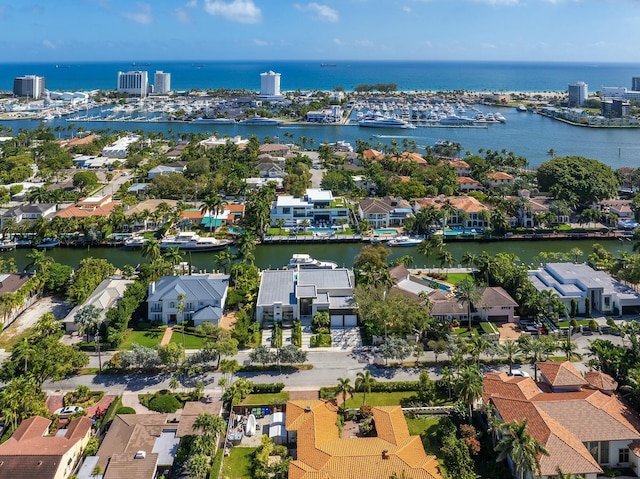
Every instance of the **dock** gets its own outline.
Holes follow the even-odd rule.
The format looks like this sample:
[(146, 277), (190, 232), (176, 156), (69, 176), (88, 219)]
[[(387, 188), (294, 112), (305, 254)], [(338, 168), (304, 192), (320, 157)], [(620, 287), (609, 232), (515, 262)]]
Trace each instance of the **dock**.
[(302, 244), (325, 243), (356, 243), (366, 241), (361, 234), (339, 234), (331, 235), (315, 234), (313, 235), (287, 235), (264, 236), (261, 241), (261, 244)]

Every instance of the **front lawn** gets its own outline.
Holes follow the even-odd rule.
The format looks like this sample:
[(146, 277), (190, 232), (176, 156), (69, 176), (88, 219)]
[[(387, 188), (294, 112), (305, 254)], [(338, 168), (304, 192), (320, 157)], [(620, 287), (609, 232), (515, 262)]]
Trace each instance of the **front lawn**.
[[(416, 391), (398, 391), (396, 392), (371, 392), (366, 395), (366, 403), (370, 406), (389, 406), (400, 405), (402, 399), (411, 397), (416, 395)], [(347, 400), (346, 405), (347, 408), (359, 408), (363, 402), (363, 393), (355, 392), (351, 398)], [(342, 406), (342, 398), (340, 394), (337, 399), (339, 405)]]
[(468, 338), (472, 336), (478, 336), (479, 334), (477, 326), (473, 326), (471, 331), (470, 332), (466, 326), (464, 327), (453, 328), (452, 333), (458, 336)]
[(228, 457), (224, 458), (222, 477), (230, 479), (245, 479), (251, 477), (251, 458), (253, 454), (258, 448), (252, 447), (233, 447), (230, 452)]
[[(184, 341), (185, 349), (202, 349), (204, 345), (205, 337), (193, 335), (185, 332), (184, 337)], [(183, 336), (181, 331), (174, 330), (170, 342), (183, 346)]]
[(289, 399), (289, 391), (282, 391), (278, 393), (266, 393), (250, 394), (243, 400), (242, 405), (261, 405), (282, 404), (286, 403)]
[(123, 341), (117, 348), (121, 350), (130, 350), (133, 344), (137, 344), (149, 348), (155, 348), (160, 342), (164, 334), (164, 329), (154, 328), (153, 329), (137, 330), (130, 330), (126, 332)]

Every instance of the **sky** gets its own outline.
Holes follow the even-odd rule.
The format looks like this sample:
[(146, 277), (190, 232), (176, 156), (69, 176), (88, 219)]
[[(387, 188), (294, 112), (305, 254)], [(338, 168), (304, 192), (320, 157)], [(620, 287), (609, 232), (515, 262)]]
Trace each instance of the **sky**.
[(320, 0), (314, 1), (254, 0), (0, 0), (0, 62), (52, 62), (172, 60), (438, 60), (600, 62), (640, 62), (640, 0)]

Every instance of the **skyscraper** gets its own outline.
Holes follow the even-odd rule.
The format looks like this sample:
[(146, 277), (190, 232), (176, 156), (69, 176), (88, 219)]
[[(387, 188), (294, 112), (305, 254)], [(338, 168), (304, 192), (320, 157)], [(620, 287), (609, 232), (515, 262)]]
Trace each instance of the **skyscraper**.
[(118, 93), (127, 93), (134, 96), (146, 97), (148, 91), (148, 73), (145, 71), (130, 71), (128, 72), (118, 72), (118, 85), (117, 89)]
[(33, 75), (27, 75), (20, 77), (16, 77), (14, 80), (13, 93), (17, 96), (25, 96), (33, 99), (37, 99), (41, 97), (45, 89), (45, 77)]
[(632, 88), (630, 88), (634, 91), (640, 91), (640, 77), (632, 77)]
[(154, 77), (154, 93), (159, 94), (165, 94), (171, 91), (171, 73), (166, 73), (162, 71), (156, 71)]
[(580, 81), (573, 84), (568, 84), (568, 106), (573, 107), (580, 106), (584, 105), (588, 97), (588, 85), (584, 82)]
[(280, 73), (276, 73), (272, 71), (268, 71), (270, 72), (261, 73), (261, 85), (260, 96), (267, 97), (277, 97), (281, 96), (280, 89)]

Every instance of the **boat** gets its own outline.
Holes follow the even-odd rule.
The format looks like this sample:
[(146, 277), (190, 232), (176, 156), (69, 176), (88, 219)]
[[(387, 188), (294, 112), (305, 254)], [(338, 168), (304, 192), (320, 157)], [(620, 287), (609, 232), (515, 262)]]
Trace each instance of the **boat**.
[(527, 108), (523, 105), (522, 104), (520, 105), (515, 109), (519, 112), (527, 112)]
[(404, 247), (415, 246), (421, 243), (424, 239), (417, 238), (413, 238), (405, 235), (401, 235), (394, 238), (388, 241), (387, 244), (388, 246), (397, 247)]
[(334, 67), (338, 66), (336, 64), (328, 63), (323, 63), (319, 65), (322, 67)]
[(506, 118), (499, 112), (495, 112), (497, 113), (494, 113), (494, 116), (497, 121), (501, 123), (505, 123), (506, 122)]
[(147, 240), (147, 239), (142, 236), (138, 235), (134, 235), (124, 241), (124, 244), (125, 248), (131, 249), (135, 249), (142, 248)]
[(16, 248), (17, 247), (17, 243), (16, 241), (8, 240), (4, 240), (0, 242), (0, 251), (10, 251)]
[(266, 126), (277, 126), (283, 124), (284, 122), (283, 120), (275, 118), (270, 118), (255, 116), (240, 121), (239, 124), (245, 125)]
[(247, 419), (247, 422), (246, 422), (244, 431), (246, 436), (254, 436), (256, 432), (257, 423), (256, 422), (256, 418), (254, 414), (250, 414)]
[(411, 124), (403, 119), (387, 116), (380, 114), (373, 114), (371, 115), (366, 115), (357, 123), (361, 127), (386, 128), (397, 128), (401, 129), (416, 128)]
[(57, 239), (53, 238), (46, 238), (36, 245), (37, 248), (47, 249), (48, 248), (52, 248), (58, 246), (60, 243)]
[(190, 123), (195, 124), (234, 124), (237, 122), (233, 119), (227, 118), (198, 118), (191, 120)]
[(307, 254), (293, 254), (286, 267), (286, 269), (294, 270), (307, 269), (335, 269), (338, 267), (338, 263), (327, 261), (321, 261), (313, 258)]
[(160, 250), (165, 250), (169, 248), (177, 247), (181, 250), (190, 252), (205, 251), (215, 251), (223, 249), (232, 244), (234, 241), (227, 239), (218, 239), (211, 237), (200, 237), (196, 232), (182, 232), (177, 235), (168, 236), (161, 240), (160, 245)]
[(450, 115), (438, 121), (441, 125), (454, 126), (462, 126), (473, 125), (474, 121), (470, 118), (466, 117), (462, 117), (455, 115)]

